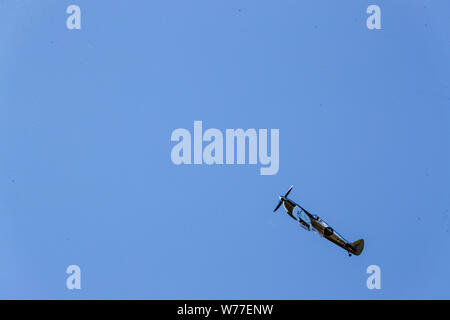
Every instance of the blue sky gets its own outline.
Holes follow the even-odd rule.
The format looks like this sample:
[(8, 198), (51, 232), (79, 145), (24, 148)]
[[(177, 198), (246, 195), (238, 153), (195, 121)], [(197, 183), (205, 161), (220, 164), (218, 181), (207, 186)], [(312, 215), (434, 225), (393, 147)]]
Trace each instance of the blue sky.
[[(448, 299), (450, 283), (449, 151), (450, 89), (450, 4), (443, 1), (203, 1), (100, 1), (70, 0), (21, 1), (1, 0), (0, 5), (0, 170), (0, 298), (41, 299)], [(280, 169), (277, 175), (261, 176), (256, 165), (174, 165), (170, 159), (172, 131), (180, 127), (193, 131), (193, 120), (202, 120), (204, 128), (276, 128), (280, 130)], [(272, 212), (278, 197), (293, 184), (292, 198), (327, 221), (349, 240), (366, 239), (363, 255), (349, 258), (344, 250), (300, 228), (287, 215)], [(73, 3), (82, 7), (82, 30), (66, 29), (66, 8)], [(82, 290), (66, 290), (66, 266), (79, 264), (82, 274)], [(367, 30), (365, 8), (374, 3), (381, 7), (382, 30)], [(366, 289), (366, 268), (373, 264), (381, 266), (381, 290)]]

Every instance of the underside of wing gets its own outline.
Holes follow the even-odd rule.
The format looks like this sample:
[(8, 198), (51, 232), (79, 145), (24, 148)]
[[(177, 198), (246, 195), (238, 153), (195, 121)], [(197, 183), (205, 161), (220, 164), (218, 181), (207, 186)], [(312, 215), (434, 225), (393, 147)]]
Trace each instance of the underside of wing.
[(299, 219), (300, 226), (308, 231), (310, 231), (310, 226), (307, 222), (300, 218)]
[(293, 212), (295, 207), (296, 206), (291, 203), (287, 201), (283, 201), (285, 202), (283, 203), (285, 208), (286, 209), (288, 214), (292, 216), (293, 216)]

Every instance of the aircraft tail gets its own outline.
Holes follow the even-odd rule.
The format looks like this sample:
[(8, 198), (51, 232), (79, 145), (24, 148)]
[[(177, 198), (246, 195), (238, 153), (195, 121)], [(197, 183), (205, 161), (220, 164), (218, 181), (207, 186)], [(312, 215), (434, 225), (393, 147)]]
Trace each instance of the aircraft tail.
[(350, 244), (356, 249), (356, 251), (352, 253), (357, 256), (361, 254), (364, 248), (364, 239), (360, 239)]

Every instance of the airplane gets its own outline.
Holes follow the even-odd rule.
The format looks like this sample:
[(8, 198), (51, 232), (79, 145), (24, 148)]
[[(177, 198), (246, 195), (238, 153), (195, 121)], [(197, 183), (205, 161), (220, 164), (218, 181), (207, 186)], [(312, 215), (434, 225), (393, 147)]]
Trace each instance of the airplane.
[[(284, 196), (279, 196), (280, 201), (274, 210), (275, 213), (283, 203), (287, 214), (292, 218), (300, 223), (300, 226), (309, 231), (313, 230), (319, 233), (323, 237), (346, 250), (349, 256), (354, 255), (359, 256), (362, 252), (364, 248), (364, 240), (362, 239), (355, 241), (351, 243), (346, 240), (323, 220), (316, 215), (312, 214), (289, 198), (287, 198), (293, 187), (291, 186)], [(303, 211), (310, 220), (310, 224), (301, 218), (301, 214)], [(294, 216), (294, 211), (297, 206), (301, 210), (297, 213), (297, 217)]]

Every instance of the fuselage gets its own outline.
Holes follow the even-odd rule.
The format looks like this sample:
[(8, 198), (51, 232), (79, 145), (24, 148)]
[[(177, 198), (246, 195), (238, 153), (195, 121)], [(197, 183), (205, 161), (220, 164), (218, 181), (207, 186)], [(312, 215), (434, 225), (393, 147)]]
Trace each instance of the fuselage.
[(326, 222), (316, 215), (310, 213), (305, 209), (288, 198), (284, 198), (286, 208), (290, 207), (294, 207), (296, 206), (302, 209), (308, 217), (311, 223), (311, 227), (315, 229), (319, 234), (328, 240), (341, 247), (350, 253), (353, 253), (357, 250), (353, 246), (338, 233), (330, 226)]
[(328, 240), (345, 249), (349, 251), (350, 247), (348, 242), (323, 220), (319, 218), (319, 217), (315, 215), (314, 215), (309, 216), (309, 217), (311, 224), (312, 227), (322, 236)]

